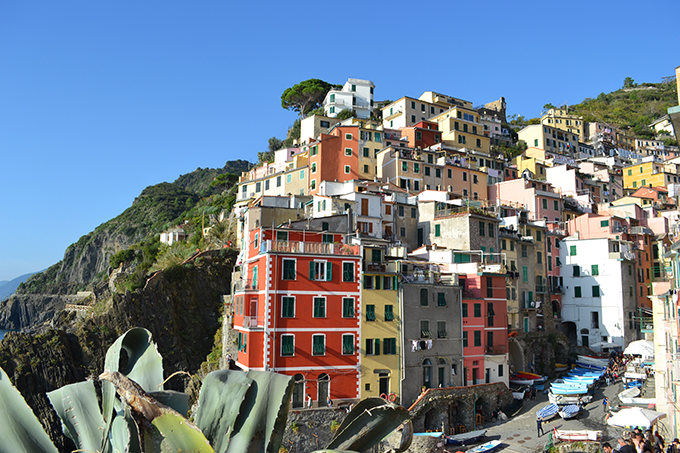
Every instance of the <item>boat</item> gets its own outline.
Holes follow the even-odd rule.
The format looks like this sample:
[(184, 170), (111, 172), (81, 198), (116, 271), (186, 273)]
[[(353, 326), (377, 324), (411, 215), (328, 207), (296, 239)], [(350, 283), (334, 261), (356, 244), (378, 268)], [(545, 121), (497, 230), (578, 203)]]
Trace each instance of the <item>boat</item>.
[(483, 453), (492, 451), (498, 447), (501, 443), (501, 441), (499, 440), (492, 440), (494, 441), (487, 442), (471, 449), (467, 450), (466, 453)]
[(555, 439), (562, 441), (597, 441), (601, 440), (602, 431), (584, 430), (560, 430), (554, 429), (554, 435)]
[(567, 388), (553, 387), (551, 386), (550, 392), (554, 394), (563, 395), (583, 395), (588, 393), (588, 389), (584, 387)]
[(445, 436), (447, 444), (452, 445), (462, 445), (474, 443), (478, 442), (482, 438), (484, 437), (487, 431), (486, 429), (483, 429), (455, 435)]
[(536, 414), (538, 419), (542, 419), (544, 421), (548, 420), (554, 417), (557, 413), (559, 409), (557, 405), (553, 403), (551, 403), (538, 410)]
[(555, 365), (555, 371), (559, 373), (559, 372), (563, 372), (568, 370), (569, 368), (569, 366), (565, 364), (561, 364), (557, 363)]
[(582, 404), (591, 403), (593, 396), (588, 394), (580, 395), (569, 395), (555, 394), (551, 391), (549, 391), (548, 396), (549, 402), (560, 405), (573, 404)]
[(623, 404), (624, 400), (628, 400), (637, 397), (640, 393), (640, 389), (635, 387), (633, 388), (627, 389), (623, 391), (618, 394), (619, 399)]
[(527, 385), (518, 386), (514, 385), (510, 385), (510, 390), (512, 394), (514, 399), (524, 399), (529, 388)]
[(426, 432), (422, 433), (413, 433), (414, 436), (431, 437), (435, 438), (439, 438), (443, 436), (443, 432)]
[(543, 376), (538, 374), (527, 372), (521, 371), (523, 372), (516, 372), (515, 375), (516, 376), (521, 379), (525, 379), (532, 380), (536, 383), (542, 383), (546, 381), (547, 380), (547, 376)]
[(581, 412), (581, 407), (576, 404), (569, 404), (559, 409), (558, 414), (565, 420), (573, 418), (577, 416)]
[(606, 368), (609, 364), (609, 358), (605, 358), (590, 356), (582, 355), (578, 355), (577, 362), (579, 362), (597, 366)]
[(583, 362), (581, 362), (577, 361), (576, 364), (580, 367), (592, 370), (604, 371), (607, 368), (598, 365), (590, 364)]

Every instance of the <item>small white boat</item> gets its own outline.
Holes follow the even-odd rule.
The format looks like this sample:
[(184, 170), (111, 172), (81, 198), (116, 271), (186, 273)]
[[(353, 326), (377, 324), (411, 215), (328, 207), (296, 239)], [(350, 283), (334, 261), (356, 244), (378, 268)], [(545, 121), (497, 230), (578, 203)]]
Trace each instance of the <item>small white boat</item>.
[(601, 438), (602, 431), (580, 430), (559, 430), (555, 429), (554, 434), (556, 439), (562, 441), (599, 441)]
[(501, 443), (501, 441), (499, 440), (494, 440), (489, 442), (488, 442), (468, 450), (467, 451), (466, 453), (483, 453), (492, 451), (498, 447)]
[(582, 404), (591, 403), (593, 396), (588, 394), (584, 395), (568, 395), (554, 394), (551, 390), (548, 394), (548, 398), (550, 402), (556, 404), (560, 405), (573, 404)]

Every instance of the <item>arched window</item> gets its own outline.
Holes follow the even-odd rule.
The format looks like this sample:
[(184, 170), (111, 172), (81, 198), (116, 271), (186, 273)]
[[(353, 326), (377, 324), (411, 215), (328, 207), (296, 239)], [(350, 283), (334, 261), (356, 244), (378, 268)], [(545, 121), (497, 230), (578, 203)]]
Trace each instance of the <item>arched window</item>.
[(422, 384), (424, 388), (428, 389), (432, 387), (432, 364), (430, 360), (431, 359), (425, 359), (423, 362), (423, 384)]
[(320, 407), (324, 407), (326, 405), (327, 401), (330, 396), (330, 378), (328, 374), (323, 373), (319, 375), (317, 382), (318, 392), (318, 396), (317, 403)]

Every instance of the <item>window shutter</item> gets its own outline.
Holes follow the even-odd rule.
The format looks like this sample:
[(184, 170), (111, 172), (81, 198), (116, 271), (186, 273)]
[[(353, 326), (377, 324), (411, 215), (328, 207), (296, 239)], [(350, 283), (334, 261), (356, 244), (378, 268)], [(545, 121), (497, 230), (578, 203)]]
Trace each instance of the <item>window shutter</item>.
[(381, 278), (380, 276), (376, 276), (375, 279), (375, 283), (374, 283), (376, 291), (381, 289)]
[(385, 339), (383, 343), (383, 354), (386, 355), (390, 353), (389, 343), (388, 339)]
[(374, 354), (376, 355), (380, 355), (380, 339), (375, 339), (374, 350)]
[(310, 261), (309, 266), (309, 280), (315, 280), (314, 276), (315, 274), (315, 263), (314, 261)]
[(333, 266), (331, 262), (327, 262), (326, 265), (326, 281), (332, 281), (332, 268)]

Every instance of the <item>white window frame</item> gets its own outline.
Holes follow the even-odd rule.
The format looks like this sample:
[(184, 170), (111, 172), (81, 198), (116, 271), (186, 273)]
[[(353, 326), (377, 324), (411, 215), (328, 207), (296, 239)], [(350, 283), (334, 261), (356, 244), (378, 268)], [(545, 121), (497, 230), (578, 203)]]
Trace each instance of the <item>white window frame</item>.
[[(313, 334), (311, 340), (311, 348), (312, 356), (323, 356), (327, 355), (327, 346), (326, 335), (324, 334)], [(314, 338), (316, 337), (322, 337), (324, 341), (323, 340), (324, 348), (324, 353), (323, 355), (319, 354), (314, 354)]]
[(285, 279), (284, 276), (285, 269), (284, 262), (287, 261), (293, 261), (294, 263), (295, 276), (297, 276), (297, 259), (293, 258), (283, 258), (282, 261), (282, 267), (281, 271), (282, 273), (281, 277), (282, 281), (293, 281), (297, 280), (296, 278), (290, 279)]
[[(356, 299), (353, 297), (342, 297), (341, 316), (344, 319), (352, 319), (356, 318), (357, 313), (356, 304)], [(344, 314), (344, 303), (346, 299), (351, 299), (353, 304), (353, 309), (354, 315), (351, 317), (345, 317)]]
[[(296, 297), (292, 295), (282, 295), (281, 298), (281, 311), (280, 315), (282, 319), (292, 319), (296, 317), (296, 310), (297, 306), (296, 301)], [(293, 300), (293, 316), (291, 317), (284, 317), (283, 314), (284, 307), (283, 298), (292, 298)]]
[[(314, 281), (326, 281), (326, 266), (328, 261), (326, 260), (312, 260), (315, 264), (314, 273)], [(321, 278), (319, 278), (319, 269), (323, 267), (323, 272), (321, 272)]]
[[(355, 355), (356, 353), (356, 339), (354, 334), (342, 334), (341, 337), (341, 355), (349, 356), (351, 355)], [(354, 347), (352, 353), (348, 354), (344, 352), (344, 337), (347, 336), (351, 336), (352, 338), (352, 343)]]
[[(323, 319), (328, 318), (328, 302), (327, 298), (328, 297), (316, 295), (318, 296), (313, 296), (312, 301), (312, 318), (317, 319)], [(316, 316), (314, 316), (314, 309), (315, 299), (323, 299), (324, 301), (324, 316), (320, 317)]]
[(345, 148), (344, 151), (344, 155), (347, 156), (352, 156), (353, 152), (352, 153), (352, 148)]
[[(357, 279), (356, 274), (356, 262), (354, 261), (342, 261), (342, 265), (341, 269), (342, 275), (342, 279), (341, 281), (345, 283), (356, 283)], [(344, 268), (346, 263), (347, 263), (351, 264), (353, 269), (352, 280), (350, 281), (345, 281), (344, 276)]]
[(345, 165), (344, 168), (344, 173), (346, 174), (350, 174), (351, 172), (351, 166), (349, 165)]
[[(295, 335), (293, 334), (283, 334), (281, 335), (280, 346), (280, 357), (295, 357)], [(293, 354), (291, 355), (284, 355), (283, 352), (283, 337), (292, 337), (293, 339)]]

